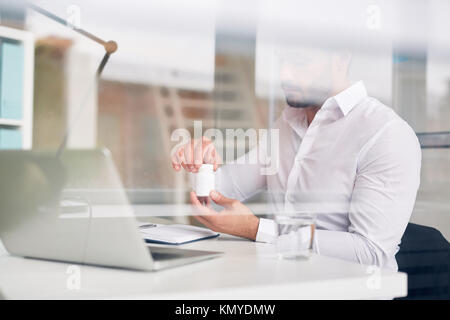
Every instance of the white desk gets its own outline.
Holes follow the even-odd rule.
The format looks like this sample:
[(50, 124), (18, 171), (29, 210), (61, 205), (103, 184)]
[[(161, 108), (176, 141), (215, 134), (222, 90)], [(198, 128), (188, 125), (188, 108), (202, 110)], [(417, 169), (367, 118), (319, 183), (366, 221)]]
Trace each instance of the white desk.
[[(274, 256), (274, 246), (266, 244), (257, 243), (225, 235), (218, 238), (179, 246), (185, 248), (221, 251), (226, 253), (223, 257), (188, 265), (156, 272), (141, 272), (89, 266), (80, 266), (81, 274), (81, 288), (69, 290), (67, 286), (68, 275), (67, 270), (70, 264), (14, 257), (7, 254), (0, 242), (0, 289), (5, 298), (14, 299), (95, 299), (99, 298), (190, 299), (361, 299), (386, 298), (407, 295), (407, 274), (382, 270), (379, 276), (379, 286), (368, 278), (378, 276), (369, 274), (367, 267), (356, 264), (321, 256), (314, 256), (308, 261), (293, 261), (277, 260)], [(368, 286), (368, 280), (376, 286)]]

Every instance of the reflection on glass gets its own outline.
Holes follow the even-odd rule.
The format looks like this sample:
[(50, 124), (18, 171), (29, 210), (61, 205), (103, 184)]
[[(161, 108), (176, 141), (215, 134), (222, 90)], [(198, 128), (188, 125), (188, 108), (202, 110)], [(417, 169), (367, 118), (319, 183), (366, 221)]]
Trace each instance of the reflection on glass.
[[(245, 133), (274, 127), (285, 110), (313, 105), (319, 107), (331, 96), (359, 80), (363, 80), (369, 94), (398, 113), (417, 133), (422, 146), (421, 182), (410, 222), (438, 229), (446, 239), (450, 239), (450, 148), (450, 54), (450, 5), (448, 1), (401, 1), (319, 0), (314, 2), (289, 0), (239, 1), (180, 0), (143, 2), (138, 0), (118, 1), (99, 0), (53, 1), (32, 1), (92, 33), (118, 42), (119, 49), (110, 60), (99, 83), (92, 80), (104, 50), (77, 34), (20, 5), (21, 1), (1, 1), (1, 26), (32, 34), (34, 75), (25, 75), (34, 86), (32, 106), (22, 115), (10, 115), (2, 108), (0, 112), (0, 148), (22, 147), (53, 152), (60, 144), (68, 128), (73, 127), (67, 143), (68, 149), (109, 149), (127, 198), (143, 216), (160, 214), (182, 223), (198, 224), (189, 215), (189, 191), (193, 188), (184, 169), (176, 173), (171, 166), (172, 149), (180, 142), (173, 133), (180, 128), (195, 137), (195, 122), (201, 122), (202, 130), (215, 129), (226, 137), (226, 131), (240, 129)], [(64, 199), (72, 201), (70, 209), (84, 211), (84, 203), (113, 201), (118, 200), (108, 187), (110, 181), (99, 164), (83, 163), (89, 159), (78, 158), (71, 166), (70, 185), (63, 192)], [(296, 190), (295, 209), (326, 213), (349, 210), (339, 204), (348, 202), (348, 197), (318, 189), (318, 195)], [(283, 212), (288, 196), (282, 190), (266, 188), (246, 199), (246, 203), (257, 216), (272, 217), (274, 212)], [(215, 142), (218, 153), (229, 163), (254, 148), (247, 135), (240, 144), (234, 136), (223, 143)], [(43, 181), (37, 180), (35, 186), (19, 185), (29, 189), (29, 204), (34, 203), (33, 192), (47, 190), (38, 188)], [(76, 170), (77, 165), (93, 179), (87, 182)], [(6, 85), (0, 91), (1, 99), (13, 90)], [(78, 109), (87, 95), (86, 107), (78, 118)], [(0, 37), (0, 45), (10, 42), (3, 33)], [(322, 160), (333, 169), (334, 158)], [(287, 149), (296, 152), (295, 146), (280, 142)], [(279, 172), (280, 177), (287, 178), (288, 172)], [(288, 222), (276, 220), (280, 228)]]

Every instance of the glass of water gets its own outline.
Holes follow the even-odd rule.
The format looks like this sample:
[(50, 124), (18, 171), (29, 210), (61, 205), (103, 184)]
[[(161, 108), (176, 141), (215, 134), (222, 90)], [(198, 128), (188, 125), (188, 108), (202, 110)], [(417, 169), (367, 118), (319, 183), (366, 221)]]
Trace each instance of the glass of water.
[(315, 229), (315, 215), (304, 213), (298, 213), (286, 214), (284, 213), (275, 215), (275, 221), (277, 226), (278, 234), (276, 241), (276, 245), (277, 255), (279, 259), (287, 259), (296, 260), (309, 259), (312, 253)]

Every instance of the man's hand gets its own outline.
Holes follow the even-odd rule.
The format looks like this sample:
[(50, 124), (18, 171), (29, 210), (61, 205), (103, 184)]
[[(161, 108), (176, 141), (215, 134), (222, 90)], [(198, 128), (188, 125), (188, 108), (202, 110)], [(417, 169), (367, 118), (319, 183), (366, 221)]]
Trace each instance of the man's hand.
[(175, 171), (179, 171), (183, 167), (186, 171), (196, 173), (200, 167), (203, 163), (208, 164), (214, 164), (214, 171), (218, 170), (218, 166), (222, 164), (222, 160), (215, 148), (214, 145), (210, 139), (202, 136), (202, 140), (192, 140), (188, 143), (180, 147), (173, 153), (172, 158), (172, 165)]
[(209, 206), (205, 206), (200, 203), (194, 191), (190, 193), (190, 198), (195, 211), (198, 215), (194, 216), (196, 219), (207, 227), (214, 231), (238, 236), (250, 239), (255, 241), (260, 219), (254, 215), (249, 208), (237, 200), (233, 199), (227, 198), (213, 189), (210, 194), (211, 199), (216, 203), (225, 208), (220, 212), (216, 212)]

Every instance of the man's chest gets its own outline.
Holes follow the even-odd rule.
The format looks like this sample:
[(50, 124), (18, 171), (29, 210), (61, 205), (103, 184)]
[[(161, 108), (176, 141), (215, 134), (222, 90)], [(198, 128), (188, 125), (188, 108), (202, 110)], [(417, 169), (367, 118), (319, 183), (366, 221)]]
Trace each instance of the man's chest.
[(333, 195), (337, 194), (350, 196), (356, 179), (358, 158), (364, 140), (349, 128), (338, 123), (334, 123), (323, 127), (310, 127), (302, 138), (292, 131), (284, 133), (280, 142), (279, 155), (279, 167), (276, 175), (268, 176), (267, 180), (269, 189), (287, 193), (299, 193)]

